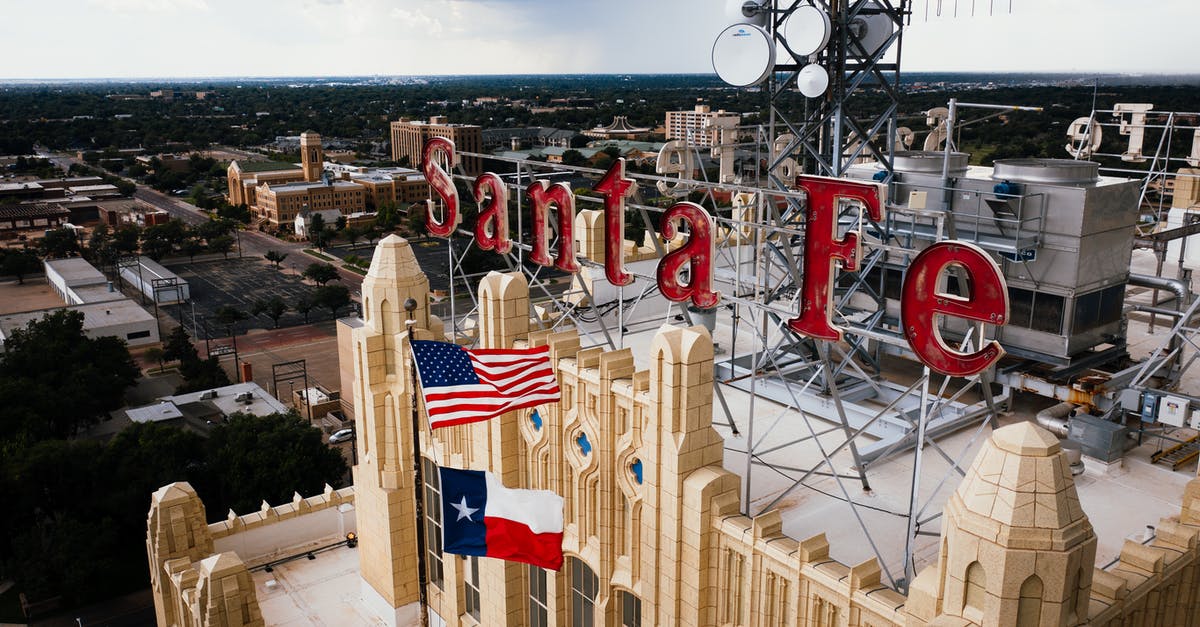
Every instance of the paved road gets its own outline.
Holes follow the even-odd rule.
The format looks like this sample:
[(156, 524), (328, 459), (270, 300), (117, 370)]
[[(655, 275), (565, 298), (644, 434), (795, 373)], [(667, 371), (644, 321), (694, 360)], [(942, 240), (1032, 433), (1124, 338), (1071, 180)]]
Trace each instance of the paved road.
[(134, 198), (166, 212), (172, 216), (190, 225), (197, 225), (208, 221), (209, 217), (194, 206), (181, 200), (162, 193), (147, 186), (139, 184), (133, 194)]

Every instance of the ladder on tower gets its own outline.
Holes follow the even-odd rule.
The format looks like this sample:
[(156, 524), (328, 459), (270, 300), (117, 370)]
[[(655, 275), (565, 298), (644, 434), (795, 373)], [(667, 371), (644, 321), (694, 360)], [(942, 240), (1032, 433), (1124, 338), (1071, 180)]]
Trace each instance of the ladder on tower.
[(1200, 455), (1200, 433), (1187, 440), (1176, 444), (1169, 448), (1158, 452), (1152, 455), (1152, 463), (1156, 463), (1169, 464), (1173, 471), (1194, 460)]

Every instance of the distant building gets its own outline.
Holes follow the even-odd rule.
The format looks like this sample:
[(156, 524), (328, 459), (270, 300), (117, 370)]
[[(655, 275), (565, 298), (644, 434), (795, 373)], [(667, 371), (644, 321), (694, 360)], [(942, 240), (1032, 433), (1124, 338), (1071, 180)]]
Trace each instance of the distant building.
[(57, 228), (69, 221), (70, 212), (58, 205), (45, 203), (34, 203), (32, 204), (13, 204), (0, 206), (0, 239), (9, 239), (15, 237), (21, 232), (47, 230)]
[(187, 282), (148, 257), (137, 257), (137, 264), (123, 265), (120, 269), (120, 277), (146, 296), (159, 305), (172, 305), (190, 300), (190, 290)]
[(84, 335), (90, 338), (113, 337), (123, 340), (130, 346), (153, 344), (160, 342), (156, 319), (132, 300), (124, 298), (107, 302), (95, 302), (27, 312), (8, 314), (0, 316), (0, 349), (4, 348), (3, 343), (13, 332), (24, 328), (32, 321), (40, 320), (50, 313), (62, 309), (80, 312), (84, 316), (83, 325)]
[(321, 135), (308, 130), (300, 136), (301, 165), (281, 164), (277, 162), (232, 162), (228, 171), (229, 203), (246, 204), (255, 217), (276, 227), (295, 228), (297, 217), (306, 212), (336, 210), (346, 216), (374, 211), (386, 204), (411, 203), (429, 197), (429, 188), (419, 171), (408, 168), (374, 168), (326, 162)]
[(222, 422), (234, 413), (244, 413), (256, 416), (262, 416), (287, 412), (289, 408), (253, 381), (207, 390), (162, 397), (155, 404), (124, 410), (130, 421), (136, 423), (146, 423), (150, 422), (178, 424), (203, 433), (208, 425)]
[(345, 214), (365, 211), (366, 204), (364, 187), (354, 182), (329, 180), (328, 182), (298, 182), (279, 185), (261, 184), (256, 193), (257, 201), (255, 212), (257, 216), (266, 220), (275, 226), (294, 223), (296, 216), (303, 212), (333, 209)]
[(631, 139), (647, 135), (651, 133), (651, 129), (634, 127), (628, 123), (626, 116), (616, 116), (611, 124), (604, 126), (594, 128), (583, 132), (583, 135), (594, 138), (605, 139)]
[[(419, 168), (422, 162), (422, 153), (425, 142), (432, 137), (443, 137), (449, 139), (455, 143), (457, 151), (478, 153), (482, 152), (482, 128), (476, 125), (450, 124), (445, 116), (434, 116), (428, 122), (403, 119), (391, 123), (392, 159), (398, 161), (407, 158), (412, 166)], [(482, 171), (482, 160), (477, 157), (464, 157), (461, 160), (463, 171), (469, 176), (478, 176)]]
[(53, 290), (68, 306), (122, 300), (126, 298), (122, 293), (116, 290), (106, 276), (81, 257), (48, 260), (43, 263), (47, 282)]
[(559, 147), (566, 148), (570, 147), (575, 137), (580, 136), (578, 132), (548, 127), (516, 127), (512, 128), (483, 129), (481, 135), (483, 149), (490, 152), (500, 148), (515, 150), (519, 150), (523, 147)]
[(740, 114), (727, 112), (723, 110), (714, 111), (707, 105), (696, 105), (692, 111), (671, 111), (666, 113), (666, 140), (684, 140), (693, 145), (702, 146), (714, 146), (721, 144), (720, 131), (722, 127), (728, 128), (737, 126), (741, 119)]
[(240, 161), (234, 160), (227, 169), (228, 195), (228, 202), (233, 205), (255, 206), (256, 202), (256, 188), (262, 184), (279, 184), (304, 181), (303, 170), (295, 164), (275, 161)]

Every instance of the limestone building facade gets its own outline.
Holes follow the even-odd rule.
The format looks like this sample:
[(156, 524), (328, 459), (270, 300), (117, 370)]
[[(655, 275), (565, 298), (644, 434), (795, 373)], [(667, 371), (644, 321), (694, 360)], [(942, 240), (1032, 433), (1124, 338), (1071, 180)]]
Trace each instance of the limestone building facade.
[[(423, 148), (426, 141), (433, 137), (443, 137), (453, 141), (459, 152), (482, 153), (482, 128), (476, 125), (449, 123), (445, 116), (433, 116), (428, 122), (403, 119), (390, 123), (392, 154), (392, 160), (399, 161), (407, 157), (412, 168), (421, 168)], [(466, 175), (474, 177), (482, 173), (482, 160), (477, 157), (460, 156), (461, 164)]]
[[(741, 514), (739, 477), (723, 468), (723, 438), (712, 428), (713, 344), (703, 327), (662, 327), (648, 347), (650, 368), (637, 370), (632, 349), (584, 348), (574, 330), (539, 330), (531, 323), (529, 287), (520, 273), (487, 275), (479, 288), (479, 347), (548, 346), (562, 392), (561, 402), (508, 414), (487, 422), (429, 431), (424, 416), (415, 416), (408, 339), (443, 338), (443, 324), (429, 312), (428, 284), (407, 241), (393, 235), (381, 241), (362, 287), (364, 319), (338, 328), (343, 367), (350, 369), (358, 433), (354, 473), (362, 599), (385, 624), (414, 625), (419, 594), (417, 537), (425, 535), (431, 624), (461, 626), (799, 626), (1200, 625), (1200, 478), (1189, 482), (1179, 515), (1158, 522), (1156, 538), (1145, 544), (1129, 540), (1116, 563), (1102, 570), (1095, 565), (1096, 540), (1057, 438), (1029, 422), (993, 430), (945, 508), (938, 559), (918, 574), (907, 597), (882, 584), (879, 563), (842, 564), (833, 559), (824, 534), (797, 540), (784, 535), (778, 510), (751, 518)], [(492, 471), (509, 487), (553, 490), (565, 498), (564, 566), (559, 573), (493, 559), (465, 558), (441, 553), (437, 465)], [(159, 576), (156, 593), (174, 576), (161, 549), (165, 541), (203, 579), (202, 563), (212, 551), (187, 523), (189, 502), (169, 486), (156, 494), (149, 521), (150, 562), (170, 577)], [(425, 496), (425, 513), (417, 523), (415, 488)], [(420, 460), (413, 460), (413, 437), (419, 438)], [(187, 577), (168, 590), (186, 590)], [(164, 511), (179, 513), (165, 526)]]

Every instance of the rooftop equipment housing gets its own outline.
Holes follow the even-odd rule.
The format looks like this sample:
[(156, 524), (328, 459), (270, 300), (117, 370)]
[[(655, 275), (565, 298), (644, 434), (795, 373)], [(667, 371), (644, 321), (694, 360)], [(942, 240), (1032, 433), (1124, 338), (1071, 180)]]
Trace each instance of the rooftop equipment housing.
[[(1008, 325), (996, 329), (996, 337), (1011, 355), (1066, 368), (1085, 356), (1093, 357), (1096, 349), (1123, 353), (1126, 331), (1122, 311), (1138, 212), (1138, 182), (1099, 176), (1096, 162), (1050, 159), (1001, 159), (991, 168), (968, 165), (967, 153), (950, 153), (948, 165), (944, 152), (913, 151), (896, 153), (889, 217), (896, 231), (911, 239), (919, 250), (939, 238), (971, 241), (991, 253), (1000, 265), (1008, 283), (1010, 310)], [(898, 299), (903, 269), (910, 260), (891, 252), (880, 273), (890, 315), (898, 315)], [(879, 171), (871, 166), (856, 166), (850, 176), (871, 179)], [(944, 278), (949, 293), (958, 290), (954, 276)], [(953, 322), (948, 322), (950, 332), (956, 330)]]

